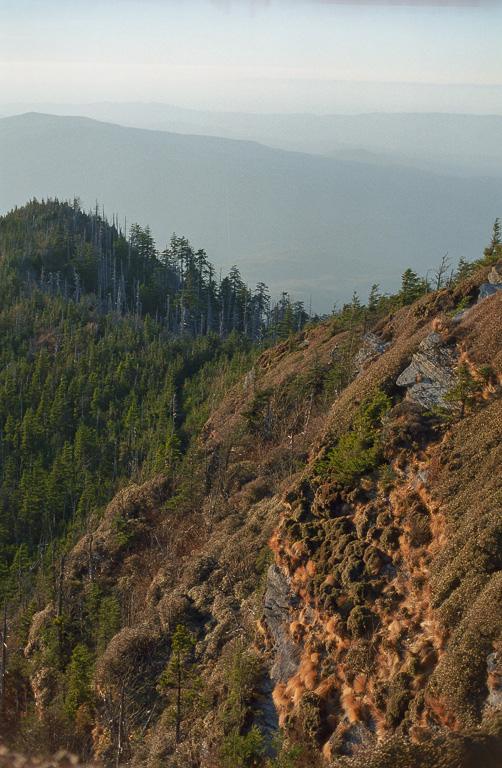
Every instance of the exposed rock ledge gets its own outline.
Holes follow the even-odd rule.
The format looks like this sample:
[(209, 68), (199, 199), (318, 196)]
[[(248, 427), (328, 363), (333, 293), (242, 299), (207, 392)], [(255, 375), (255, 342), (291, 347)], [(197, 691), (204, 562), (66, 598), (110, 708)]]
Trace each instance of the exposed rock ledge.
[(436, 333), (430, 333), (421, 343), (409, 366), (401, 373), (396, 382), (398, 386), (407, 387), (409, 397), (427, 408), (446, 407), (443, 397), (454, 385), (455, 381), (453, 373), (453, 369), (456, 359), (454, 350), (450, 347), (440, 345), (440, 336)]
[(487, 282), (479, 286), (478, 303), (484, 299), (502, 289), (502, 274), (498, 268), (495, 266), (489, 271)]
[(500, 290), (502, 290), (502, 283), (483, 283), (479, 288), (478, 303), (484, 299), (494, 294)]

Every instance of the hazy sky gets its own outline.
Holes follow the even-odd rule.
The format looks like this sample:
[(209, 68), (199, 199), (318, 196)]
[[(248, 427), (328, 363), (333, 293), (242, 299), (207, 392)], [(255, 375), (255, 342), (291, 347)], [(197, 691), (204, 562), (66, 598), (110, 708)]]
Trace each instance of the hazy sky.
[(328, 112), (358, 110), (363, 102), (371, 109), (422, 109), (434, 108), (455, 111), (501, 112), (502, 106), (497, 101), (502, 83), (502, 3), (497, 0), (444, 2), (336, 2), (325, 0), (0, 0), (0, 102), (162, 101), (195, 108)]

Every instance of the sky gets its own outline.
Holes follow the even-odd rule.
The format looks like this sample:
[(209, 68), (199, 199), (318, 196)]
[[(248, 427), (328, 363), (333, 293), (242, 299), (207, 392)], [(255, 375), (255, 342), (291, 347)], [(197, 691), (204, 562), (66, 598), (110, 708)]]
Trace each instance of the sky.
[(196, 109), (293, 112), (422, 111), (447, 111), (502, 114), (502, 57), (499, 50), (502, 31), (502, 0), (383, 1), (281, 0), (47, 0), (0, 0), (0, 103), (72, 103), (144, 101), (169, 103)]

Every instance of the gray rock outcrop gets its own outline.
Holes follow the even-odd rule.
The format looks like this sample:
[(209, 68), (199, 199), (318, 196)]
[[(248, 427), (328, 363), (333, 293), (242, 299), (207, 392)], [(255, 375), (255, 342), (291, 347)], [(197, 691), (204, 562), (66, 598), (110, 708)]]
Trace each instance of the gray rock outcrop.
[(494, 294), (500, 290), (502, 290), (502, 283), (483, 283), (479, 288), (478, 303), (484, 299)]
[(502, 286), (502, 274), (499, 269), (495, 266), (493, 266), (488, 276), (488, 283), (491, 284), (501, 284)]
[(443, 399), (445, 394), (454, 386), (455, 381), (453, 369), (456, 359), (455, 353), (452, 348), (440, 345), (440, 336), (436, 333), (430, 333), (421, 343), (409, 366), (401, 374), (396, 381), (397, 385), (407, 388), (409, 397), (429, 409), (437, 407), (448, 407)]
[(361, 339), (362, 344), (361, 348), (355, 356), (354, 360), (354, 364), (357, 372), (360, 373), (363, 369), (366, 363), (375, 359), (384, 353), (386, 349), (390, 346), (391, 342), (384, 342), (377, 336), (370, 332), (366, 332)]
[(275, 661), (270, 671), (270, 676), (274, 683), (284, 683), (297, 672), (300, 661), (301, 649), (290, 637), (286, 628), (290, 621), (290, 612), (298, 603), (298, 599), (290, 589), (289, 580), (274, 563), (269, 569), (267, 576), (267, 585), (264, 600), (264, 614), (267, 625), (274, 641)]
[(487, 681), (488, 695), (485, 701), (484, 710), (484, 715), (502, 712), (502, 659), (499, 652), (491, 652), (487, 658)]
[(493, 266), (488, 275), (487, 282), (480, 285), (477, 303), (490, 296), (502, 289), (502, 274), (498, 267)]

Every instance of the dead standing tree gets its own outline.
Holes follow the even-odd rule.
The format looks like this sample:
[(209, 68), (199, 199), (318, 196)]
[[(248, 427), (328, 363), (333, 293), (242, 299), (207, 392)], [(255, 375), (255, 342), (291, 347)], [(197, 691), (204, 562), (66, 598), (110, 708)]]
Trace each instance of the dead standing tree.
[(124, 629), (113, 638), (98, 662), (94, 681), (99, 699), (98, 716), (103, 733), (101, 755), (104, 759), (111, 760), (118, 766), (129, 758), (132, 745), (143, 737), (151, 722), (160, 711), (159, 696), (157, 692), (157, 680), (166, 664), (166, 653), (162, 639), (156, 631), (143, 625), (139, 627)]

